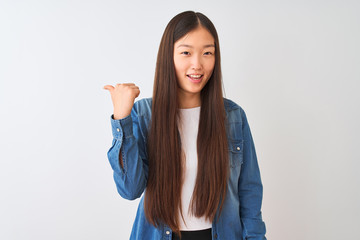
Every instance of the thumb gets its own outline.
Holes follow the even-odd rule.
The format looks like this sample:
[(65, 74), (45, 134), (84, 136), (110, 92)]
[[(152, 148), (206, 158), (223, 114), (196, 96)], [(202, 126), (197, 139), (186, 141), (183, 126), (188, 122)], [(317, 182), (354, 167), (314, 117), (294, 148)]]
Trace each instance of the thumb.
[(114, 87), (111, 85), (105, 85), (103, 88), (103, 89), (108, 90), (111, 92), (113, 89), (114, 91)]
[(135, 98), (137, 98), (140, 94), (140, 89), (137, 93)]

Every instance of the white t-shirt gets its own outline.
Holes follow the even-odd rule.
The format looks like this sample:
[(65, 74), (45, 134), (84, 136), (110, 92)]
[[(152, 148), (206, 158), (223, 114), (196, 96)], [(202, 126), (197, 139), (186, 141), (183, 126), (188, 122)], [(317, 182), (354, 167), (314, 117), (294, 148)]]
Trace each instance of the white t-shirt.
[(184, 182), (182, 188), (181, 201), (183, 214), (185, 222), (182, 219), (180, 214), (180, 230), (200, 230), (210, 228), (212, 227), (212, 222), (205, 220), (205, 217), (198, 218), (192, 215), (192, 213), (188, 213), (190, 201), (191, 201), (194, 188), (196, 180), (198, 163), (197, 152), (197, 139), (198, 129), (200, 114), (200, 107), (193, 108), (185, 109), (180, 109), (180, 120), (178, 123), (182, 146), (182, 149), (185, 154), (186, 161), (186, 165)]

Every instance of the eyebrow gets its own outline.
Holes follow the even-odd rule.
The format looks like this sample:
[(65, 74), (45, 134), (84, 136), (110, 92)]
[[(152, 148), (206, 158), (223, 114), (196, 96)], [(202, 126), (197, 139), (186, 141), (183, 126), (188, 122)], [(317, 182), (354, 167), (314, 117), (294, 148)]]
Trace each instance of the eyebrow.
[[(193, 47), (193, 46), (185, 44), (182, 44), (177, 47), (177, 48), (182, 47), (194, 48)], [(215, 45), (213, 44), (206, 44), (208, 45), (204, 45), (203, 49), (204, 48), (214, 47), (215, 49)]]

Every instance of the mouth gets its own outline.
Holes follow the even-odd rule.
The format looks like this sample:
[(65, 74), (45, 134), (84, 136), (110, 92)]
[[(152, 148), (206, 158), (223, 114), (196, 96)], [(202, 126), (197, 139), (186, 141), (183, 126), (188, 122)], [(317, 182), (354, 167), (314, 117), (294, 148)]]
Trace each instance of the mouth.
[(188, 74), (190, 75), (186, 75), (189, 80), (194, 83), (198, 83), (202, 81), (200, 80), (202, 80), (204, 75), (200, 74)]

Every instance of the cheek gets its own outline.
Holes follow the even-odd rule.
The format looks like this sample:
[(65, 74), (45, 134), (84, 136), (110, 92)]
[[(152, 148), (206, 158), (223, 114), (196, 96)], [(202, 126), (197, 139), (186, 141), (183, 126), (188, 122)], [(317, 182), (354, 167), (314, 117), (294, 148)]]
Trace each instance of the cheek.
[(184, 74), (182, 69), (178, 68), (175, 68), (177, 79), (181, 78), (179, 79), (181, 79)]
[(182, 75), (186, 74), (184, 72), (186, 68), (185, 64), (182, 60), (181, 62), (180, 60), (175, 58), (174, 61), (175, 70), (177, 75)]
[(208, 62), (207, 66), (206, 64), (206, 69), (207, 73), (211, 75), (213, 71), (215, 65), (215, 61), (210, 61), (212, 62)]

